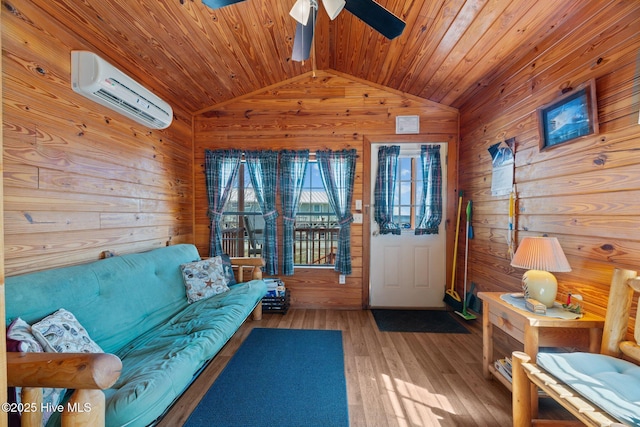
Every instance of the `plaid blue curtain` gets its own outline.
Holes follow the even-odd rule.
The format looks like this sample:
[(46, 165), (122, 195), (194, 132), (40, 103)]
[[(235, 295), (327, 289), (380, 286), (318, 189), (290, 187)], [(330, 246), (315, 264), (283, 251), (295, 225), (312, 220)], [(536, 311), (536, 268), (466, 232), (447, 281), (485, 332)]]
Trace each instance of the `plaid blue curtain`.
[(294, 271), (294, 241), (295, 219), (299, 204), (300, 197), (309, 156), (309, 150), (303, 150), (297, 151), (289, 150), (281, 151), (280, 164), (281, 171), (280, 176), (281, 201), (282, 207), (284, 229), (283, 236), (283, 249), (284, 253), (283, 258), (283, 275), (293, 275)]
[(224, 207), (230, 197), (233, 181), (239, 169), (242, 154), (241, 150), (205, 150), (205, 174), (207, 190), (208, 204), (208, 215), (211, 221), (210, 230), (210, 256), (217, 256), (223, 254), (222, 243), (222, 235), (220, 231), (220, 223)]
[(256, 195), (257, 200), (261, 208), (265, 224), (263, 248), (262, 256), (265, 261), (265, 273), (269, 275), (274, 275), (278, 273), (277, 234), (277, 221), (278, 213), (276, 210), (276, 200), (278, 157), (278, 153), (273, 151), (247, 151), (245, 154), (246, 163), (249, 169), (249, 173)]
[(357, 154), (355, 149), (333, 152), (329, 150), (317, 152), (316, 157), (323, 182), (328, 195), (330, 204), (338, 218), (339, 230), (338, 243), (334, 270), (346, 275), (351, 274), (352, 270), (350, 249), (351, 225), (353, 219), (351, 208)]
[(415, 235), (434, 234), (438, 234), (440, 225), (442, 218), (442, 174), (440, 150), (440, 145), (421, 145), (421, 161), (423, 180), (422, 200), (420, 206), (420, 213), (418, 225), (415, 229)]
[(374, 201), (375, 205), (374, 214), (374, 219), (378, 223), (380, 230), (380, 234), (388, 234), (401, 235), (400, 225), (395, 223), (393, 216), (396, 178), (398, 165), (398, 158), (400, 150), (400, 146), (395, 145), (393, 146), (381, 146), (378, 151), (378, 165), (374, 191)]

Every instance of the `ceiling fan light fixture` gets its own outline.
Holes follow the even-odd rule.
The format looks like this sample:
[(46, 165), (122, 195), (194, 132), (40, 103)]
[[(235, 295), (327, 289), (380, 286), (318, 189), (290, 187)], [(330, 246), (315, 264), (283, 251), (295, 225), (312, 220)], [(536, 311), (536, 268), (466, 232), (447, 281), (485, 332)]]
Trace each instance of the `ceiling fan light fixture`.
[(297, 0), (289, 13), (296, 21), (303, 25), (306, 25), (309, 19), (311, 8), (311, 4), (310, 0)]
[(345, 6), (346, 3), (345, 0), (322, 0), (323, 5), (325, 10), (329, 16), (331, 20), (335, 19)]

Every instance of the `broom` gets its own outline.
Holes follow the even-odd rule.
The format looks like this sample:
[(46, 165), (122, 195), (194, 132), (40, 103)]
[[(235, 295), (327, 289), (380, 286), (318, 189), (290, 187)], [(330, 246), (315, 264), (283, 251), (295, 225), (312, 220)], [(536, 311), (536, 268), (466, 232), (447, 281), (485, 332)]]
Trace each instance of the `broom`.
[(458, 243), (460, 225), (461, 215), (461, 209), (463, 198), (463, 191), (459, 191), (458, 209), (457, 216), (456, 231), (454, 248), (453, 259), (452, 271), (451, 288), (446, 290), (444, 298), (444, 301), (455, 309), (459, 309), (463, 306), (461, 304), (462, 300), (457, 292), (456, 293), (455, 286), (456, 262), (457, 257)]
[(466, 227), (467, 231), (465, 253), (464, 281), (464, 288), (463, 293), (465, 297), (463, 300), (463, 306), (462, 311), (455, 311), (455, 313), (461, 316), (466, 320), (473, 320), (477, 318), (476, 316), (471, 313), (467, 312), (467, 279), (468, 257), (469, 241), (473, 236), (473, 229), (471, 225), (472, 206), (472, 202), (473, 201), (469, 200), (467, 205), (466, 212), (467, 220)]

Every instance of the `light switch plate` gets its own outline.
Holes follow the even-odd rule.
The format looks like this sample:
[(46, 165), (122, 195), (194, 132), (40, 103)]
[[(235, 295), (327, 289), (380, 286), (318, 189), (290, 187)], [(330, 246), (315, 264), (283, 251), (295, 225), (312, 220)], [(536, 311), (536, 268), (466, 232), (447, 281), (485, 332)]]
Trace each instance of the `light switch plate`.
[(362, 224), (363, 222), (363, 214), (359, 213), (354, 213), (353, 216), (354, 221), (353, 222), (357, 224)]

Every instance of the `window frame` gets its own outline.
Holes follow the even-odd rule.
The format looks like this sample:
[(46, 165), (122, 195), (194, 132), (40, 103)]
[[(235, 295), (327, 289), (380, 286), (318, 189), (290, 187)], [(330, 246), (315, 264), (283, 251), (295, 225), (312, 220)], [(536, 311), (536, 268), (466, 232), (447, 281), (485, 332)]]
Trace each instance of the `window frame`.
[[(300, 249), (298, 236), (300, 217), (304, 218), (304, 222), (308, 222), (308, 227), (301, 228), (308, 233), (317, 234), (319, 238), (305, 239), (306, 242), (313, 242), (311, 253), (312, 260), (306, 259), (307, 263), (300, 263), (299, 256), (294, 256), (294, 266), (298, 268), (333, 268), (335, 264), (335, 251), (334, 246), (327, 246), (327, 242), (334, 242), (337, 249), (338, 230), (337, 223), (337, 216), (332, 209), (315, 160), (309, 160), (305, 174), (305, 181), (307, 181), (307, 175), (316, 172), (319, 184), (309, 177), (309, 185), (303, 188), (296, 217), (296, 224), (294, 238), (294, 254), (298, 254)], [(226, 253), (233, 253), (233, 256), (255, 256), (251, 252), (250, 237), (244, 222), (245, 216), (262, 220), (262, 210), (257, 202), (247, 202), (247, 189), (254, 191), (246, 162), (243, 158), (240, 165), (237, 176), (234, 180), (232, 194), (223, 211), (223, 247)], [(323, 191), (326, 198), (326, 207), (324, 208), (319, 204), (314, 204), (312, 195), (314, 191)], [(255, 238), (261, 248), (264, 244), (262, 230), (265, 226), (262, 222), (262, 229), (254, 225)], [(318, 251), (318, 258), (313, 258), (313, 254), (324, 242), (324, 248)], [(322, 264), (315, 263), (314, 259), (323, 259), (330, 262)], [(283, 229), (279, 227), (278, 240), (283, 238)], [(226, 236), (224, 226), (228, 224), (235, 225), (225, 229), (230, 231)], [(326, 217), (326, 220), (314, 220), (315, 217)], [(250, 209), (246, 210), (248, 203), (255, 203)], [(309, 198), (304, 200), (305, 190), (309, 194)], [(307, 204), (307, 210), (300, 209), (303, 204)], [(277, 196), (278, 202), (281, 196), (278, 188)], [(329, 231), (332, 237), (327, 239)], [(235, 217), (235, 221), (228, 218)]]
[[(337, 249), (337, 244), (339, 228), (337, 226), (337, 216), (330, 205), (328, 195), (320, 174), (316, 159), (310, 159), (307, 164), (305, 174), (305, 181), (300, 198), (298, 210), (296, 214), (296, 225), (294, 235), (294, 266), (301, 268), (333, 268), (335, 265), (335, 249)], [(299, 263), (300, 257), (302, 250), (300, 246), (302, 242), (299, 231), (306, 230), (307, 234), (312, 233), (315, 237), (316, 231), (319, 238), (306, 239), (306, 242), (313, 241), (312, 250), (311, 262), (303, 263)], [(321, 205), (313, 203), (313, 196), (314, 191), (320, 191), (324, 192), (326, 199), (326, 209), (323, 210)], [(308, 223), (309, 227), (299, 227), (298, 217), (304, 218)], [(323, 217), (326, 216), (327, 220), (313, 221), (314, 217)], [(302, 204), (308, 204), (308, 210), (301, 210)], [(316, 263), (315, 260), (324, 260), (328, 262), (322, 264)], [(305, 190), (309, 195), (308, 200), (304, 200)], [(319, 179), (319, 185), (313, 185)], [(314, 258), (317, 249), (318, 258)], [(320, 212), (314, 211), (317, 206)], [(324, 249), (320, 247), (324, 241)], [(327, 246), (327, 242), (330, 242), (331, 246)], [(308, 242), (307, 244), (307, 252), (309, 252)], [(311, 176), (315, 173), (318, 177)], [(331, 233), (331, 238), (326, 237)], [(318, 241), (318, 246), (314, 243)], [(331, 243), (334, 242), (335, 246)]]

